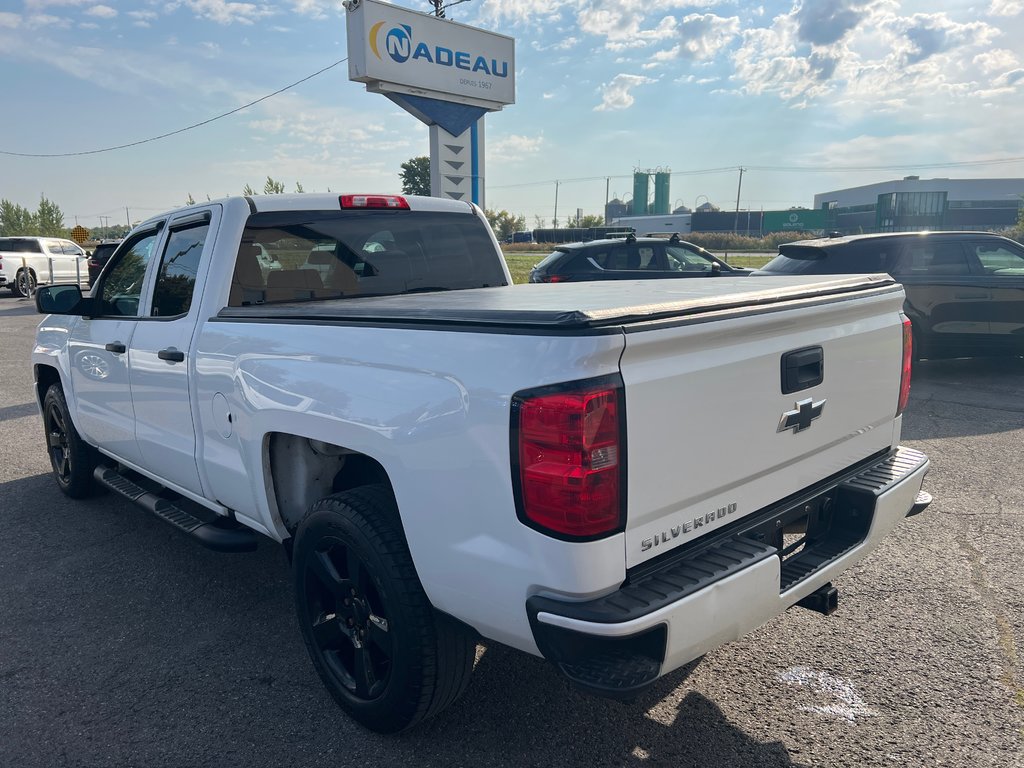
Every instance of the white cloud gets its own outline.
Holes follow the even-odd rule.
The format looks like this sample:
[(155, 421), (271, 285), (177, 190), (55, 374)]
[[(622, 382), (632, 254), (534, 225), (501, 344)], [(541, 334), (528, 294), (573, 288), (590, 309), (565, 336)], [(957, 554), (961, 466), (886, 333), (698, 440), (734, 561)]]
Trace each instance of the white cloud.
[(1015, 67), (1018, 63), (1018, 59), (1014, 53), (1005, 49), (996, 49), (979, 54), (974, 57), (973, 61), (984, 73), (988, 74), (1002, 70), (1006, 70)]
[(67, 18), (55, 16), (47, 14), (34, 14), (25, 19), (25, 25), (31, 28), (35, 29), (47, 27), (54, 27), (66, 29), (71, 27), (71, 21)]
[(995, 16), (1015, 16), (1024, 11), (1024, 1), (1020, 0), (992, 0), (988, 13)]
[(488, 160), (514, 160), (537, 154), (541, 149), (544, 143), (543, 135), (534, 137), (513, 134), (496, 138), (489, 138), (487, 150)]
[(100, 28), (99, 24), (92, 22), (81, 22), (78, 26), (83, 29), (95, 30)]
[(157, 12), (146, 10), (135, 10), (126, 12), (129, 17), (141, 21), (154, 21), (158, 16)]
[(685, 17), (677, 28), (680, 41), (678, 56), (699, 61), (711, 60), (738, 35), (740, 28), (740, 21), (738, 17), (723, 18), (714, 14), (692, 14)]
[(322, 20), (328, 18), (327, 10), (335, 10), (340, 7), (340, 3), (332, 2), (326, 2), (323, 0), (290, 0), (290, 4), (293, 10), (300, 15), (308, 17), (315, 20)]
[(229, 0), (174, 0), (163, 7), (166, 12), (171, 12), (182, 6), (186, 7), (195, 13), (197, 17), (213, 21), (225, 25), (236, 23), (249, 25), (260, 19), (275, 14), (274, 9), (267, 5), (244, 2), (236, 2)]
[(636, 98), (629, 92), (634, 88), (646, 84), (657, 82), (653, 79), (642, 75), (619, 74), (614, 77), (612, 81), (601, 85), (602, 103), (595, 107), (594, 111), (610, 111), (628, 109), (634, 102)]
[(90, 16), (107, 19), (116, 17), (118, 15), (118, 11), (110, 6), (99, 4), (86, 9), (84, 13)]
[(6, 28), (13, 29), (18, 27), (21, 22), (21, 17), (19, 14), (7, 12), (0, 12), (0, 28)]

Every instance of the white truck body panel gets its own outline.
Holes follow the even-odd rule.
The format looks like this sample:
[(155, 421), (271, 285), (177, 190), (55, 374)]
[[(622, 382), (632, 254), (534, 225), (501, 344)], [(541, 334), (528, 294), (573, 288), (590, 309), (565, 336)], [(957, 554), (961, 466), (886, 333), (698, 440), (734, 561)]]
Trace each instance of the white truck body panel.
[[(227, 307), (240, 243), (251, 212), (336, 211), (337, 195), (268, 195), (197, 206), (168, 214), (155, 252), (161, 252), (174, 220), (209, 212), (210, 223), (190, 309), (178, 318), (153, 318), (143, 297), (139, 318), (50, 317), (41, 324), (32, 362), (58, 372), (76, 425), (86, 442), (184, 495), (280, 542), (292, 536), (296, 521), (281, 513), (282, 502), (295, 501), (286, 478), (275, 476), (271, 446), (279, 436), (322, 443), (378, 462), (390, 481), (418, 578), (431, 604), (490, 638), (531, 653), (540, 653), (525, 603), (534, 595), (579, 603), (616, 593), (634, 569), (898, 445), (903, 291), (883, 276), (834, 279), (791, 277), (609, 282), (494, 287), (392, 296)], [(624, 383), (627, 485), (624, 528), (594, 541), (563, 541), (524, 524), (516, 513), (510, 432), (513, 397), (522, 390), (614, 375)], [(636, 621), (602, 625), (541, 612), (536, 621), (601, 636), (621, 635), (667, 622), (670, 628), (663, 673), (774, 616), (866, 554), (912, 506), (927, 464), (882, 497), (872, 529), (861, 545), (780, 595), (780, 560), (774, 556)], [(789, 351), (821, 346), (825, 380), (788, 396), (780, 391), (780, 357)], [(806, 398), (825, 404), (822, 414), (804, 431), (779, 430), (781, 416)], [(473, 216), (485, 222), (479, 208), (452, 201), (409, 197), (410, 210)], [(184, 353), (182, 364), (169, 364), (157, 355), (167, 349)], [(115, 340), (127, 347), (123, 356), (106, 350)], [(144, 298), (156, 279), (150, 264)], [(493, 252), (479, 258), (501, 258), (492, 234)]]

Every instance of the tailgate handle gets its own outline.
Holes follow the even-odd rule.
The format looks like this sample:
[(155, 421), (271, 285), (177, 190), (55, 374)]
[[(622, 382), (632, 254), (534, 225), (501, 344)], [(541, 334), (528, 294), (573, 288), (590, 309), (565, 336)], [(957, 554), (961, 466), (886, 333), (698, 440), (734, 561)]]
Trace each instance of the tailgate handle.
[(782, 393), (787, 394), (808, 389), (822, 383), (824, 370), (823, 353), (822, 347), (816, 346), (793, 351), (785, 353), (781, 359), (781, 379)]

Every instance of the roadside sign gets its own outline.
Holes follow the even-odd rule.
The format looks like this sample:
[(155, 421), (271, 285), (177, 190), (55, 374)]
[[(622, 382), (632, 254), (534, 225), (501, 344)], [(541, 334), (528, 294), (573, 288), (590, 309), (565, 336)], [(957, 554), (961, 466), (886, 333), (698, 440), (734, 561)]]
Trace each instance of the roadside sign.
[(71, 231), (71, 239), (80, 245), (83, 245), (89, 238), (89, 230), (83, 226), (77, 225)]

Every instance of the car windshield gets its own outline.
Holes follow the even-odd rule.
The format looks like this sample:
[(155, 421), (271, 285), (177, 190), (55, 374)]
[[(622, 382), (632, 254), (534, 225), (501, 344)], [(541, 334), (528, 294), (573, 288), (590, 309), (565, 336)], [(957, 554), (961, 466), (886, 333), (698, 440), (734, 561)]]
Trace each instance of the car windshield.
[(228, 304), (232, 306), (279, 302), (332, 299), (499, 286), (507, 282), (485, 224), (470, 214), (415, 211), (340, 211), (302, 211), (257, 213), (250, 217), (242, 237)]

